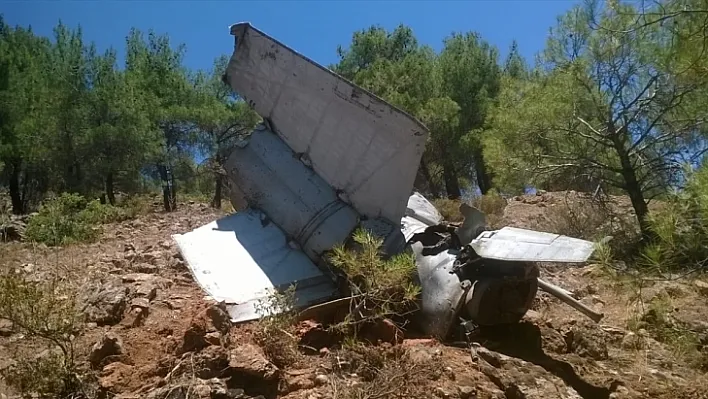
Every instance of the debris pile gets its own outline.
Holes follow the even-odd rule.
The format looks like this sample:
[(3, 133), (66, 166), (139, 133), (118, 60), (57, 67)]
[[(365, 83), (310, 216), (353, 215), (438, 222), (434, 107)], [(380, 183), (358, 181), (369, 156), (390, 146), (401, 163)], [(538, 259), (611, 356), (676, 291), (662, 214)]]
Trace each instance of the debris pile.
[[(658, 320), (671, 320), (670, 332), (692, 320), (698, 346), (705, 337), (700, 335), (700, 315), (708, 306), (708, 299), (701, 289), (703, 283), (657, 283), (642, 292), (646, 304), (672, 300), (674, 307), (654, 306), (636, 329), (627, 320), (628, 290), (618, 295), (610, 282), (597, 278), (592, 265), (549, 272), (549, 281), (562, 282), (577, 298), (591, 306), (601, 306), (607, 318), (600, 324), (579, 318), (576, 311), (542, 292), (521, 322), (512, 328), (486, 331), (469, 345), (416, 336), (410, 326), (392, 329), (383, 321), (374, 334), (353, 345), (327, 328), (329, 324), (312, 314), (295, 324), (286, 332), (293, 335), (301, 359), (289, 366), (277, 367), (254, 338), (260, 331), (259, 322), (232, 325), (222, 304), (206, 299), (168, 238), (171, 233), (184, 232), (219, 216), (196, 203), (170, 215), (156, 214), (111, 226), (99, 243), (38, 252), (15, 242), (0, 248), (18, 272), (39, 279), (55, 267), (70, 268), (87, 277), (77, 304), (85, 327), (76, 339), (77, 361), (96, 378), (98, 391), (109, 397), (127, 398), (332, 398), (335, 394), (385, 396), (388, 391), (404, 392), (410, 397), (471, 398), (700, 398), (703, 393), (695, 383), (706, 376), (697, 366), (670, 360), (677, 354), (670, 341), (660, 341)], [(9, 321), (0, 319), (0, 369), (8, 366), (10, 359), (37, 355), (40, 351)], [(0, 382), (0, 392), (12, 399), (17, 393)]]

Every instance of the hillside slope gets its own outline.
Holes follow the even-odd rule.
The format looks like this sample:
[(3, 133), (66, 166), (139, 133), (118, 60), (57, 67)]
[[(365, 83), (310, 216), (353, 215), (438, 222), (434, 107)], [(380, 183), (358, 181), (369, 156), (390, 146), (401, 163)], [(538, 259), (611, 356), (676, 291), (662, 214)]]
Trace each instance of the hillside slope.
[[(169, 235), (186, 232), (222, 215), (203, 204), (187, 203), (170, 215), (157, 210), (138, 219), (106, 226), (100, 242), (55, 249), (23, 243), (0, 244), (0, 267), (27, 278), (49, 280), (53, 274), (61, 274), (66, 283), (76, 288), (83, 321), (74, 343), (86, 388), (86, 397), (155, 398), (240, 398), (261, 396), (265, 398), (394, 398), (398, 397), (481, 398), (708, 398), (708, 283), (701, 281), (645, 281), (632, 277), (619, 277), (600, 266), (543, 269), (543, 277), (574, 292), (583, 302), (605, 313), (605, 319), (598, 325), (545, 293), (539, 294), (533, 309), (519, 325), (487, 332), (470, 349), (462, 343), (444, 344), (411, 334), (400, 340), (382, 325), (379, 345), (339, 345), (313, 321), (303, 321), (294, 331), (302, 350), (285, 363), (277, 355), (278, 342), (268, 342), (266, 347), (259, 347), (260, 323), (231, 326), (222, 308), (205, 300)], [(539, 229), (548, 210), (560, 205), (561, 194), (549, 194), (515, 198), (505, 210), (500, 223)], [(45, 346), (19, 332), (9, 321), (0, 319), (0, 370), (11, 365), (17, 359), (48, 355)], [(13, 397), (16, 393), (0, 380), (0, 398)]]

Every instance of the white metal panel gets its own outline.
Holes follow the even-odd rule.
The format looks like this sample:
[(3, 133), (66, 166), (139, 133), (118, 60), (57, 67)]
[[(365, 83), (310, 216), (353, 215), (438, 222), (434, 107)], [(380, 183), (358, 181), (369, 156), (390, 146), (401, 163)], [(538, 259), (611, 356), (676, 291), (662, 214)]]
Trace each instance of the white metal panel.
[(436, 225), (442, 222), (443, 218), (440, 213), (431, 202), (426, 199), (423, 195), (415, 191), (408, 199), (406, 211), (405, 215), (416, 219), (430, 226)]
[(443, 217), (431, 202), (418, 192), (414, 192), (408, 199), (407, 207), (405, 212), (406, 216), (401, 219), (400, 228), (406, 243), (415, 234), (423, 231), (428, 227), (436, 225), (442, 222)]
[(334, 190), (319, 176), (301, 162), (279, 136), (265, 129), (253, 131), (245, 145), (236, 147), (227, 160), (225, 167), (229, 179), (233, 186), (238, 187), (250, 205), (262, 211), (290, 237), (297, 241), (310, 259), (317, 260), (322, 252), (330, 249), (336, 244), (344, 241), (358, 223), (358, 215), (354, 209), (339, 199)]
[(515, 261), (550, 262), (566, 262), (571, 263), (586, 262), (595, 249), (594, 243), (589, 241), (555, 234), (510, 227), (505, 227), (496, 231), (488, 231), (481, 234), (475, 239), (470, 244), (477, 254), (485, 258)]
[(404, 214), (427, 138), (428, 132), (425, 126), (411, 116), (301, 55), (245, 22), (231, 26), (231, 32), (236, 38), (236, 46), (227, 69), (226, 77), (231, 87), (252, 105), (257, 112), (271, 123), (274, 130), (297, 153), (306, 153), (315, 172), (336, 189), (344, 191), (354, 207), (361, 214), (371, 218), (382, 217), (397, 225)]
[(196, 280), (205, 292), (217, 301), (224, 301), (234, 322), (253, 320), (260, 317), (254, 306), (259, 299), (266, 298), (273, 288), (285, 289), (292, 283), (296, 283), (296, 294), (299, 306), (304, 306), (320, 302), (329, 298), (335, 293), (336, 289), (333, 282), (318, 269), (304, 253), (289, 246), (284, 234), (275, 224), (266, 222), (262, 213), (250, 208), (215, 221), (184, 234), (176, 234), (172, 236)]

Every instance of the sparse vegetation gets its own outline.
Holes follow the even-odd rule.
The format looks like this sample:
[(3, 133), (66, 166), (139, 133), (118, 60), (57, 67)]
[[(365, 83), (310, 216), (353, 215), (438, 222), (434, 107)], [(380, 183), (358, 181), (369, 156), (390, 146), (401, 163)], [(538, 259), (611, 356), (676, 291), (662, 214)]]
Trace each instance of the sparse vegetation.
[[(394, 396), (403, 397), (426, 397), (430, 392), (429, 384), (441, 377), (443, 369), (440, 365), (434, 362), (426, 363), (417, 363), (411, 360), (405, 350), (399, 347), (387, 349), (368, 347), (360, 343), (351, 346), (331, 357), (332, 361), (332, 368), (335, 372), (331, 382), (332, 398), (337, 399), (381, 398)], [(354, 372), (362, 377), (363, 383), (353, 385), (343, 377)]]
[(102, 204), (97, 200), (90, 201), (80, 195), (64, 193), (58, 197), (44, 203), (37, 214), (30, 219), (26, 231), (26, 236), (28, 240), (53, 245), (65, 245), (78, 242), (91, 242), (97, 239), (101, 232), (101, 224), (123, 221), (137, 216), (137, 209), (124, 208), (106, 204)]
[[(500, 225), (507, 203), (506, 199), (501, 196), (496, 190), (491, 190), (486, 194), (473, 197), (469, 202), (470, 205), (485, 213), (487, 222), (490, 227), (495, 228), (501, 227)], [(446, 198), (436, 198), (431, 201), (446, 221), (455, 223), (462, 222), (464, 218), (459, 210), (461, 200), (450, 199)]]
[(47, 347), (46, 351), (38, 355), (27, 358), (16, 358), (14, 364), (0, 371), (0, 376), (10, 385), (24, 395), (34, 394), (47, 395), (54, 395), (58, 394), (62, 397), (81, 389), (81, 379), (77, 373), (74, 340), (81, 329), (75, 303), (76, 293), (66, 288), (57, 277), (50, 281), (34, 282), (14, 272), (14, 271), (0, 273), (0, 319), (9, 320), (17, 330), (30, 338), (40, 339), (36, 342), (39, 347)]
[(298, 346), (298, 342), (293, 330), (297, 316), (296, 309), (296, 285), (292, 285), (282, 292), (275, 290), (264, 299), (257, 301), (256, 310), (262, 317), (256, 326), (254, 338), (269, 359), (278, 367), (285, 367), (293, 365), (301, 358)]

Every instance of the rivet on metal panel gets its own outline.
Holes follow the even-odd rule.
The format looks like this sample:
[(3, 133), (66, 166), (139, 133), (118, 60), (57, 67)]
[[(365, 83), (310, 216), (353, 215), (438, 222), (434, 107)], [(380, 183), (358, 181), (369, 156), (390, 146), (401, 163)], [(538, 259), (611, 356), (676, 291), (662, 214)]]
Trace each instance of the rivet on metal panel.
[(303, 164), (309, 168), (312, 168), (312, 161), (308, 154), (306, 153), (302, 153), (299, 158)]
[(337, 190), (337, 197), (342, 201), (348, 204), (351, 204), (350, 200), (347, 194), (342, 190)]

